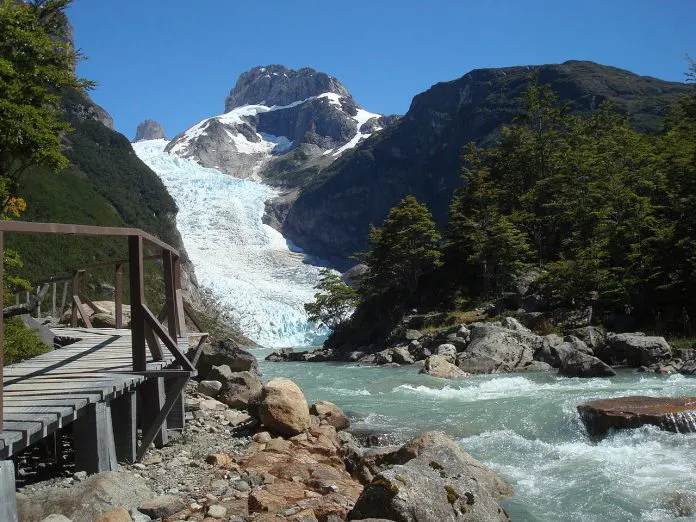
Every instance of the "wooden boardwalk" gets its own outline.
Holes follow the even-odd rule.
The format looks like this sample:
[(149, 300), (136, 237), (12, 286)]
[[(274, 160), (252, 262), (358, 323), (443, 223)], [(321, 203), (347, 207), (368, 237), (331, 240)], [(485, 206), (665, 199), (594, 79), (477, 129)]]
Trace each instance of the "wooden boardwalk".
[[(147, 375), (133, 373), (131, 329), (55, 328), (54, 333), (58, 336), (78, 338), (78, 342), (23, 362), (5, 367), (3, 379), (4, 389), (4, 429), (0, 436), (0, 459), (5, 459), (79, 418), (87, 409), (88, 405), (111, 400), (134, 390), (146, 380)], [(165, 352), (163, 361), (154, 361), (149, 353), (147, 357), (147, 371), (160, 370), (174, 363), (174, 358), (169, 352)], [(188, 342), (185, 336), (177, 339), (178, 345), (183, 352), (187, 352)]]

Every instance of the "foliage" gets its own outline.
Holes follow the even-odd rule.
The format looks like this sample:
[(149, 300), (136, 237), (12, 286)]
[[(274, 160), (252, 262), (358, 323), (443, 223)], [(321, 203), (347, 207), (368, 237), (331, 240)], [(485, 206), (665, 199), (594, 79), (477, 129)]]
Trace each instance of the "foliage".
[[(589, 115), (571, 114), (549, 87), (533, 83), (524, 96), (527, 111), (502, 131), (496, 148), (481, 149), (472, 143), (463, 156), (463, 186), (456, 192), (451, 206), (446, 245), (446, 270), (459, 276), (456, 283), (465, 285), (472, 295), (499, 296), (510, 288), (518, 275), (532, 262), (542, 269), (536, 284), (539, 291), (555, 301), (569, 305), (593, 304), (601, 314), (630, 313), (643, 322), (665, 310), (683, 309), (690, 316), (696, 316), (692, 297), (696, 291), (696, 174), (696, 89), (673, 109), (665, 131), (660, 137), (645, 136), (630, 129), (628, 118), (607, 102)], [(690, 72), (692, 80), (696, 72), (692, 62)]]
[(345, 284), (337, 273), (328, 269), (322, 269), (320, 273), (320, 280), (316, 287), (320, 291), (314, 295), (314, 302), (305, 304), (304, 306), (310, 320), (324, 324), (330, 329), (335, 330), (345, 323), (351, 316), (357, 304), (357, 293), (355, 289)]
[(20, 179), (28, 168), (35, 165), (44, 165), (53, 170), (60, 170), (67, 166), (67, 160), (61, 152), (61, 136), (71, 128), (61, 117), (58, 107), (61, 90), (68, 87), (82, 90), (91, 86), (91, 82), (76, 77), (74, 71), (79, 55), (67, 40), (64, 11), (71, 0), (38, 0), (28, 3), (3, 0), (0, 9), (0, 179), (1, 213), (17, 217), (23, 206), (17, 195)]
[(427, 207), (419, 202), (412, 196), (407, 196), (391, 209), (381, 228), (371, 227), (368, 240), (371, 250), (359, 255), (361, 261), (368, 265), (369, 271), (361, 278), (360, 293), (364, 297), (385, 295), (390, 292), (399, 295), (411, 296), (416, 292), (421, 277), (441, 266), (440, 235), (435, 226), (434, 220)]
[(4, 364), (13, 364), (40, 355), (49, 351), (49, 348), (40, 341), (36, 334), (35, 330), (25, 327), (18, 316), (4, 320)]

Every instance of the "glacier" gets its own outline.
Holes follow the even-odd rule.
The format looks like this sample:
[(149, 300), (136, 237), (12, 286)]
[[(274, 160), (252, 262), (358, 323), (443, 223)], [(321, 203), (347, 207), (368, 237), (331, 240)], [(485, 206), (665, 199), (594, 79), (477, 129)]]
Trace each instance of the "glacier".
[(211, 291), (222, 304), (228, 307), (242, 332), (260, 345), (270, 347), (320, 345), (329, 333), (327, 329), (308, 320), (303, 305), (313, 299), (322, 261), (306, 255), (283, 238), (282, 234), (262, 222), (266, 201), (278, 194), (274, 189), (257, 181), (235, 178), (212, 168), (201, 167), (197, 162), (164, 152), (167, 140), (152, 140), (133, 143), (135, 152), (161, 179), (178, 206), (177, 225), (200, 284)]

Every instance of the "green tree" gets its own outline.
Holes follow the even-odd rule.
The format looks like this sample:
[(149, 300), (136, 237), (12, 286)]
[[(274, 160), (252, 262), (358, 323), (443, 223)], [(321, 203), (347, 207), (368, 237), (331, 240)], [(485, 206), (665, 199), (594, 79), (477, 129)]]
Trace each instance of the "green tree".
[(60, 170), (68, 164), (61, 151), (61, 138), (71, 127), (62, 119), (59, 109), (61, 92), (66, 88), (85, 89), (93, 86), (92, 82), (76, 77), (75, 65), (80, 56), (67, 39), (65, 10), (72, 0), (37, 0), (27, 3), (10, 0), (0, 0), (0, 213), (6, 218), (18, 217), (24, 208), (24, 203), (18, 196), (19, 184), (23, 173), (32, 166), (43, 165), (53, 170)]
[(320, 291), (314, 295), (314, 302), (305, 304), (304, 307), (311, 321), (322, 323), (332, 330), (336, 330), (350, 318), (358, 302), (358, 297), (355, 289), (345, 284), (337, 273), (328, 269), (322, 269), (320, 273), (320, 280), (316, 287)]
[[(451, 203), (446, 245), (446, 256), (452, 272), (460, 274), (460, 278), (473, 289), (478, 288), (485, 297), (499, 297), (514, 281), (517, 275), (526, 267), (530, 252), (526, 234), (515, 226), (511, 219), (500, 210), (506, 205), (500, 199), (509, 197), (509, 193), (497, 181), (492, 179), (490, 165), (504, 157), (495, 151), (483, 151), (470, 143), (465, 159), (468, 165), (464, 170), (464, 187), (458, 190)], [(482, 282), (478, 286), (472, 279), (472, 275)]]
[(363, 276), (360, 286), (361, 297), (382, 296), (391, 292), (400, 295), (413, 296), (418, 288), (419, 282), (423, 276), (441, 266), (440, 235), (436, 228), (434, 220), (426, 205), (419, 203), (415, 197), (407, 196), (391, 209), (381, 228), (371, 227), (368, 239), (370, 250), (357, 256), (369, 267), (369, 271)]

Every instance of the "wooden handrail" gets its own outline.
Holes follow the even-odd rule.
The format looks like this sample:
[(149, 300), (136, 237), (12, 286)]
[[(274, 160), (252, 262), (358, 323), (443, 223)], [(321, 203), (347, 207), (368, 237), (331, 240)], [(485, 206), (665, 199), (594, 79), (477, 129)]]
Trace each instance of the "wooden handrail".
[(65, 224), (57, 223), (41, 223), (17, 221), (0, 221), (0, 232), (34, 233), (47, 234), (61, 234), (78, 235), (101, 236), (118, 236), (122, 237), (135, 236), (141, 237), (145, 241), (164, 250), (170, 250), (176, 257), (180, 257), (178, 251), (171, 246), (152, 235), (136, 228), (118, 227), (105, 227), (86, 225)]
[[(147, 371), (146, 336), (159, 338), (183, 369), (195, 374), (195, 368), (178, 347), (177, 338), (185, 335), (186, 329), (183, 319), (185, 313), (181, 291), (180, 254), (176, 249), (152, 235), (136, 228), (116, 227), (107, 227), (54, 223), (38, 223), (15, 221), (0, 221), (0, 260), (4, 255), (4, 233), (57, 234), (128, 237), (128, 260), (100, 263), (94, 266), (115, 265), (116, 292), (115, 301), (117, 328), (122, 326), (121, 278), (123, 264), (129, 264), (131, 310), (132, 370), (138, 372)], [(167, 330), (145, 305), (144, 292), (144, 276), (143, 265), (146, 260), (161, 259), (164, 265), (165, 301), (167, 305)], [(80, 281), (85, 273), (85, 267), (74, 272), (72, 278), (72, 322), (76, 323), (79, 313), (87, 327), (92, 327), (88, 315), (85, 311), (83, 301), (90, 306), (95, 306), (80, 290)], [(3, 376), (4, 364), (4, 321), (0, 314), (0, 380)], [(144, 242), (159, 248), (162, 252), (161, 256), (144, 256)], [(0, 434), (3, 428), (3, 388), (0, 386)], [(0, 263), (0, 290), (4, 287), (4, 275), (2, 263)], [(0, 309), (4, 308), (3, 295), (0, 291)], [(161, 359), (161, 352), (154, 355)], [(59, 281), (54, 279), (47, 282)]]

